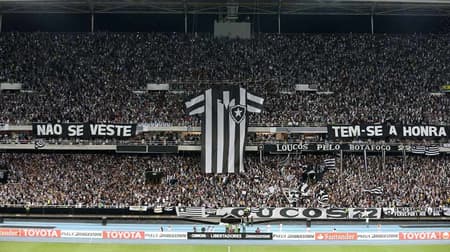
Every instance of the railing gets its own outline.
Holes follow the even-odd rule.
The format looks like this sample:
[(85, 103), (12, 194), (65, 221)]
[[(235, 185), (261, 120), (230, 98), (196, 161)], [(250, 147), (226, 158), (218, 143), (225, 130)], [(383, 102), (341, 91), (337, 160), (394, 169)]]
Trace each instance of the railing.
[(159, 209), (151, 207), (139, 208), (134, 209), (129, 206), (125, 207), (118, 207), (112, 206), (108, 207), (88, 206), (81, 207), (71, 206), (38, 206), (34, 205), (30, 206), (24, 205), (0, 205), (0, 215), (11, 215), (15, 216), (20, 215), (52, 215), (59, 216), (63, 215), (76, 216), (92, 216), (111, 215), (123, 217), (124, 216), (140, 216), (144, 215), (151, 216), (153, 215), (158, 216), (175, 216), (176, 212), (175, 208), (159, 208)]
[[(202, 140), (179, 140), (175, 141), (153, 140), (142, 140), (137, 139), (131, 140), (117, 140), (113, 139), (105, 140), (101, 139), (87, 140), (58, 140), (53, 139), (46, 141), (46, 144), (55, 145), (109, 145), (107, 144), (115, 145), (119, 144), (136, 145), (170, 146), (179, 145), (200, 145)], [(285, 140), (265, 139), (257, 140), (253, 139), (249, 139), (246, 145), (255, 145), (285, 143), (329, 143), (346, 144), (350, 143), (357, 144), (413, 144), (421, 145), (428, 144), (436, 144), (442, 147), (450, 147), (450, 143), (437, 143), (434, 141), (424, 141), (404, 140), (400, 142), (386, 142), (382, 140), (378, 141), (355, 141), (351, 142), (347, 141), (331, 141), (309, 140), (305, 140), (289, 139)], [(0, 144), (34, 144), (36, 140), (32, 139), (0, 139)]]

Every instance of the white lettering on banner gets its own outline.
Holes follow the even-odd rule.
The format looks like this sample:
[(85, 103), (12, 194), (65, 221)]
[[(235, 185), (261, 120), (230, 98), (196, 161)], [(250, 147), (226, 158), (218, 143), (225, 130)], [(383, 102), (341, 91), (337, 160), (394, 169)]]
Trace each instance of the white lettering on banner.
[(327, 128), (328, 134), (333, 138), (380, 138), (392, 136), (396, 137), (419, 138), (445, 138), (449, 136), (450, 126), (418, 125), (394, 125), (384, 124), (382, 125), (329, 125)]
[(297, 151), (308, 150), (308, 144), (276, 144), (276, 148), (277, 152), (286, 152)]
[[(360, 126), (342, 126), (344, 127), (340, 127), (340, 133), (341, 137), (354, 137), (359, 136), (361, 135), (361, 131)], [(339, 135), (338, 133), (337, 135)]]
[(113, 136), (130, 137), (132, 134), (132, 126), (130, 125), (126, 125), (96, 124), (91, 124), (90, 127), (91, 135), (98, 136)]
[(105, 239), (143, 239), (145, 238), (145, 234), (144, 231), (103, 231), (102, 234), (102, 238)]
[[(427, 209), (425, 208), (415, 209), (417, 208), (402, 207), (398, 207), (400, 208), (383, 208), (384, 215), (390, 217), (423, 217), (427, 216)], [(432, 209), (433, 212), (440, 212), (439, 208), (435, 208), (437, 209)]]
[(59, 124), (39, 124), (41, 125), (37, 125), (37, 136), (46, 136), (57, 135), (61, 135), (62, 133), (62, 126)]
[(399, 235), (400, 240), (438, 240), (445, 239), (445, 240), (449, 239), (450, 233), (450, 232), (400, 232)]
[(378, 125), (374, 126), (369, 126), (366, 128), (367, 134), (367, 136), (372, 137), (370, 136), (377, 137), (382, 137), (383, 135), (383, 126), (381, 125)]
[(239, 239), (243, 236), (240, 234), (224, 234), (222, 233), (218, 234), (212, 233), (210, 237), (212, 238), (229, 239)]
[[(288, 219), (304, 219), (308, 218), (315, 219), (358, 219), (362, 218), (377, 219), (381, 218), (381, 208), (350, 208), (346, 209), (342, 208), (295, 208), (291, 207), (281, 208), (276, 208), (270, 207), (266, 208), (252, 209), (250, 216), (257, 218), (265, 218)], [(216, 215), (219, 216), (232, 215), (240, 218), (244, 213), (244, 207), (238, 208), (227, 207), (227, 208), (216, 209)]]
[(359, 136), (361, 135), (361, 131), (360, 126), (356, 126), (352, 127), (348, 127), (348, 131), (347, 132), (345, 127), (344, 130), (343, 128), (344, 132), (342, 135), (345, 137)]
[(102, 137), (108, 137), (112, 138), (119, 137), (130, 137), (134, 135), (136, 128), (136, 124), (114, 124), (110, 123), (106, 124), (100, 124), (92, 123), (94, 124), (84, 123), (54, 123), (56, 124), (48, 123), (33, 123), (32, 126), (33, 136), (38, 137), (70, 137), (87, 138), (99, 136)]
[(84, 126), (82, 125), (69, 125), (68, 128), (68, 136), (73, 137), (78, 137), (83, 136)]
[(337, 151), (341, 149), (341, 145), (339, 144), (317, 144), (317, 150), (330, 151)]
[(32, 237), (51, 238), (60, 238), (61, 236), (61, 230), (45, 229), (21, 229), (21, 236), (24, 237)]
[(286, 143), (284, 144), (268, 144), (264, 145), (264, 150), (267, 152), (287, 153), (307, 151), (341, 151), (361, 152), (365, 151), (374, 152), (378, 152), (387, 151), (385, 152), (402, 151), (404, 149), (409, 152), (410, 145), (390, 144), (366, 144), (348, 143), (344, 144), (334, 143), (307, 143), (309, 144), (301, 143)]
[(403, 136), (410, 137), (443, 137), (447, 136), (445, 129), (445, 127), (427, 126), (403, 126)]
[(439, 127), (439, 129), (438, 136), (441, 137), (446, 137), (447, 135), (447, 133), (445, 127)]
[(61, 230), (53, 229), (33, 229), (5, 228), (0, 228), (0, 237), (2, 236), (17, 237), (28, 237), (49, 238), (60, 238), (61, 236)]
[(398, 135), (396, 127), (391, 125), (390, 127), (389, 125), (389, 135), (392, 136), (396, 136)]
[(316, 232), (315, 235), (315, 240), (357, 240), (357, 233), (355, 232)]
[(350, 143), (349, 145), (349, 149), (352, 151), (365, 151), (363, 150), (372, 151), (389, 151), (391, 150), (391, 146), (389, 145), (368, 144), (354, 144)]

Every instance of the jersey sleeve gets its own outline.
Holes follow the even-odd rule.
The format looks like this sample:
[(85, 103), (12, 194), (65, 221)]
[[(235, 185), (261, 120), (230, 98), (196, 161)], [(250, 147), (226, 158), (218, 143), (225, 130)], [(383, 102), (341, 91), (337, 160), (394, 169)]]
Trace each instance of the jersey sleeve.
[(204, 94), (203, 94), (193, 98), (188, 101), (185, 102), (186, 110), (186, 112), (190, 115), (194, 115), (204, 113), (205, 108), (204, 104), (205, 100), (205, 98)]
[(263, 107), (264, 99), (255, 95), (251, 94), (252, 93), (247, 92), (247, 110), (248, 112), (257, 113), (261, 113)]

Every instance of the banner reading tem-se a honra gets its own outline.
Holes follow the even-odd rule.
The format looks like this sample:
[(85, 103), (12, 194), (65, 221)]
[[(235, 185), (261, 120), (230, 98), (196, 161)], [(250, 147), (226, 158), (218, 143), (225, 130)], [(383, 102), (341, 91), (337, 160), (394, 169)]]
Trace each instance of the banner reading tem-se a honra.
[(328, 125), (327, 129), (329, 138), (336, 139), (366, 138), (377, 138), (379, 139), (391, 137), (391, 138), (430, 139), (449, 138), (450, 132), (450, 126), (446, 125), (390, 125), (386, 124), (374, 125), (366, 125)]

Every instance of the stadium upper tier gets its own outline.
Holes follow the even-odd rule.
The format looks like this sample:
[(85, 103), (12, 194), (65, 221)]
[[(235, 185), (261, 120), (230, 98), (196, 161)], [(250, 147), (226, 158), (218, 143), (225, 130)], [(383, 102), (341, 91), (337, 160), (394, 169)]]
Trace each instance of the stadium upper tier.
[[(23, 83), (25, 89), (35, 91), (31, 93), (0, 93), (0, 121), (12, 124), (24, 124), (33, 121), (62, 121), (85, 122), (90, 121), (168, 123), (174, 125), (198, 125), (198, 118), (186, 116), (183, 103), (195, 92), (216, 83), (234, 83), (242, 85), (265, 99), (263, 113), (250, 116), (249, 125), (323, 125), (329, 123), (391, 122), (405, 124), (445, 123), (450, 121), (450, 99), (446, 96), (434, 96), (429, 93), (439, 91), (439, 87), (450, 82), (450, 35), (432, 35), (304, 34), (289, 35), (259, 34), (250, 40), (215, 39), (208, 35), (161, 33), (1, 33), (0, 38), (0, 77), (7, 81)], [(144, 89), (147, 83), (171, 83), (173, 88), (184, 92), (156, 92), (137, 94), (132, 91)], [(334, 93), (329, 94), (294, 92), (294, 84), (316, 84), (319, 91), (329, 91)]]

